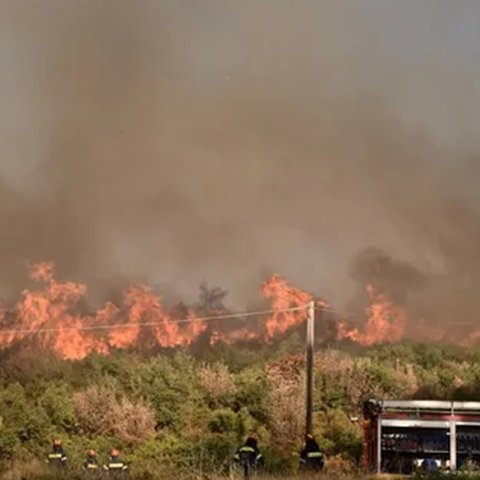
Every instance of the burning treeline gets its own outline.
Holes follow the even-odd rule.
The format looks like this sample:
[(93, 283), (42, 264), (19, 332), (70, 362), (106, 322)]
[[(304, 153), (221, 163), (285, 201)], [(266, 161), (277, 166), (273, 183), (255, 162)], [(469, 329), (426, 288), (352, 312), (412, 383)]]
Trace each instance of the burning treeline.
[[(180, 309), (168, 309), (163, 306), (160, 298), (147, 285), (132, 285), (125, 290), (121, 304), (106, 302), (99, 310), (85, 314), (79, 313), (79, 305), (88, 290), (85, 285), (69, 281), (61, 282), (55, 278), (53, 263), (45, 262), (33, 265), (30, 272), (31, 279), (36, 282), (37, 288), (23, 290), (21, 299), (10, 308), (4, 308), (0, 314), (0, 344), (5, 347), (33, 336), (35, 343), (44, 348), (53, 349), (60, 357), (68, 359), (80, 359), (92, 352), (107, 354), (113, 349), (124, 349), (146, 342), (153, 342), (161, 348), (187, 347), (202, 336), (208, 336), (210, 343), (244, 340), (260, 340), (269, 341), (303, 322), (305, 315), (305, 310), (287, 311), (292, 308), (304, 306), (311, 298), (309, 294), (290, 286), (279, 275), (274, 275), (262, 285), (261, 294), (271, 301), (271, 313), (252, 329), (252, 322), (244, 326), (224, 309), (211, 312), (209, 319), (204, 319), (192, 309), (184, 306)], [(223, 316), (228, 318), (219, 318), (216, 324), (210, 321)]]
[[(132, 285), (124, 290), (122, 301), (118, 304), (108, 301), (99, 309), (90, 313), (80, 313), (80, 305), (88, 290), (84, 284), (56, 280), (53, 262), (42, 262), (31, 266), (30, 275), (36, 287), (22, 291), (21, 298), (15, 304), (0, 311), (0, 345), (4, 348), (28, 339), (40, 348), (51, 349), (61, 358), (73, 360), (81, 359), (93, 352), (107, 354), (113, 350), (140, 347), (146, 343), (161, 348), (186, 347), (204, 338), (212, 345), (221, 342), (230, 343), (238, 341), (260, 341), (269, 342), (284, 335), (302, 324), (307, 316), (305, 306), (313, 299), (312, 295), (290, 285), (280, 275), (274, 274), (261, 286), (261, 295), (271, 303), (269, 312), (257, 315), (247, 321), (223, 308), (208, 312), (208, 317), (184, 305), (179, 308), (166, 308), (159, 297), (146, 285)], [(323, 301), (316, 300), (317, 310), (334, 317), (336, 340), (348, 340), (367, 346), (381, 342), (397, 342), (412, 333), (412, 320), (417, 324), (416, 336), (423, 335), (417, 319), (412, 319), (406, 307), (395, 304), (389, 294), (373, 283), (368, 283), (365, 288), (367, 305), (362, 315), (363, 326), (354, 328)], [(438, 340), (445, 334), (439, 331), (427, 335), (424, 328), (423, 337)], [(470, 339), (477, 338), (474, 332)]]
[[(399, 339), (405, 330), (417, 339), (417, 320), (475, 322), (480, 303), (476, 289), (480, 282), (480, 177), (476, 113), (479, 82), (473, 68), (460, 69), (460, 52), (448, 48), (446, 37), (457, 30), (457, 6), (412, 6), (414, 2), (394, 2), (415, 19), (408, 55), (398, 53), (398, 10), (374, 8), (381, 18), (366, 14), (363, 2), (281, 2), (273, 0), (258, 2), (198, 2), (106, 0), (23, 2), (4, 0), (0, 5), (5, 47), (0, 50), (3, 63), (0, 183), (0, 222), (4, 226), (0, 240), (0, 296), (10, 298), (24, 287), (24, 273), (17, 265), (24, 259), (55, 259), (63, 277), (88, 284), (88, 300), (98, 306), (119, 281), (160, 281), (175, 286), (175, 295), (191, 296), (201, 278), (210, 278), (232, 290), (235, 306), (256, 302), (254, 287), (265, 269), (284, 272), (305, 287), (356, 314), (343, 336), (367, 344), (379, 338)], [(121, 300), (106, 304), (100, 311), (79, 317), (86, 287), (58, 282), (43, 276), (37, 287), (6, 312), (2, 328), (68, 326), (64, 333), (5, 334), (4, 344), (23, 338), (50, 345), (58, 338), (69, 338), (69, 345), (88, 339), (89, 350), (108, 351), (152, 340), (162, 345), (183, 345), (201, 338), (266, 338), (276, 321), (267, 317), (241, 321), (171, 323), (204, 314), (193, 309), (173, 312), (146, 287), (130, 287)], [(416, 266), (428, 276), (424, 291), (411, 286), (418, 280), (403, 269), (387, 286), (370, 275), (359, 283), (357, 303), (345, 304), (352, 296), (344, 271), (346, 263), (365, 245), (374, 245)], [(133, 327), (75, 332), (75, 324), (90, 325), (132, 322)], [(437, 30), (433, 38), (431, 17), (453, 26)], [(392, 283), (410, 286), (406, 300)], [(150, 318), (164, 326), (136, 327)], [(26, 314), (30, 301), (39, 314)], [(291, 324), (282, 321), (278, 336)]]

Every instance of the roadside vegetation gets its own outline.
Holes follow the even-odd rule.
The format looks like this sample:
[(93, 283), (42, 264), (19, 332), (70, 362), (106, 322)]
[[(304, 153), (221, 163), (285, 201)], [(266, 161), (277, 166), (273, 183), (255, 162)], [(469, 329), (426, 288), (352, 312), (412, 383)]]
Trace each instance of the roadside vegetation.
[[(103, 462), (112, 447), (119, 448), (131, 468), (131, 477), (140, 480), (171, 478), (214, 478), (225, 473), (233, 453), (248, 433), (255, 432), (266, 460), (268, 473), (295, 474), (304, 425), (304, 366), (300, 339), (295, 334), (282, 343), (261, 349), (253, 345), (218, 346), (195, 352), (166, 351), (146, 356), (133, 352), (119, 352), (106, 357), (93, 355), (79, 362), (60, 361), (53, 356), (21, 347), (3, 352), (0, 361), (0, 477), (6, 480), (52, 478), (41, 476), (52, 437), (62, 438), (69, 460), (69, 479), (74, 480), (88, 449), (94, 448)], [(362, 403), (367, 398), (478, 399), (480, 395), (480, 350), (403, 343), (376, 347), (365, 350), (348, 346), (319, 348), (315, 360), (315, 433), (327, 456), (327, 477), (347, 474), (350, 478), (359, 472), (362, 450)]]

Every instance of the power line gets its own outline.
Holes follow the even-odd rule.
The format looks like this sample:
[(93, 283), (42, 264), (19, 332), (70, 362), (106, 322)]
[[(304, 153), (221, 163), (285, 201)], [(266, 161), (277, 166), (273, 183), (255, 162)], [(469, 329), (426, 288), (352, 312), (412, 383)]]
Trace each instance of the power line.
[[(100, 331), (147, 327), (151, 327), (168, 324), (184, 324), (200, 322), (206, 322), (219, 320), (238, 319), (264, 315), (281, 314), (293, 312), (306, 311), (309, 305), (307, 305), (285, 309), (273, 309), (254, 311), (249, 311), (236, 313), (197, 317), (184, 318), (172, 321), (163, 321), (132, 323), (122, 323), (72, 327), (57, 327), (33, 329), (20, 329), (0, 330), (0, 335), (22, 335), (42, 333), (50, 333), (70, 331)], [(315, 311), (332, 313), (346, 318), (364, 318), (365, 313), (342, 312), (332, 307), (315, 306)], [(449, 322), (448, 325), (467, 326), (476, 326), (472, 323), (464, 322)], [(431, 322), (426, 321), (427, 324)]]
[(273, 309), (256, 311), (243, 312), (232, 314), (185, 318), (173, 321), (162, 321), (152, 322), (112, 324), (108, 325), (99, 325), (59, 328), (20, 329), (0, 330), (0, 335), (5, 334), (10, 335), (23, 334), (49, 333), (71, 331), (84, 331), (107, 330), (111, 330), (123, 328), (134, 328), (155, 326), (169, 324), (179, 324), (201, 322), (220, 320), (245, 318), (249, 317), (272, 314), (295, 312), (306, 310), (307, 305), (298, 307), (294, 307), (287, 309), (277, 310)]
[(335, 314), (341, 317), (346, 318), (362, 318), (366, 315), (365, 314), (360, 312), (352, 313), (346, 311), (342, 311), (338, 309), (331, 307), (329, 307), (315, 306), (315, 311), (318, 312), (325, 312)]
[[(339, 317), (336, 321), (341, 320), (361, 319), (363, 320), (368, 316), (367, 312), (363, 311), (352, 312), (344, 311), (339, 310), (332, 307), (315, 306), (315, 312), (325, 312), (335, 314)], [(438, 322), (433, 319), (428, 319), (421, 317), (418, 319), (425, 325), (432, 326), (430, 325), (443, 327), (447, 326), (454, 327), (456, 326), (461, 327), (468, 327), (477, 328), (478, 324), (472, 321), (471, 322), (465, 321), (452, 321)]]

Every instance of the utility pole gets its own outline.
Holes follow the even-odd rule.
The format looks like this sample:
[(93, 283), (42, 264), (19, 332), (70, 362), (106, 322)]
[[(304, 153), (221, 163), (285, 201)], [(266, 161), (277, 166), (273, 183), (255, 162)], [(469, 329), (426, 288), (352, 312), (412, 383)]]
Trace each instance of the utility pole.
[(306, 341), (306, 434), (313, 434), (313, 428), (312, 413), (313, 409), (313, 373), (314, 341), (315, 335), (314, 331), (315, 315), (315, 303), (312, 299), (309, 303), (307, 307)]

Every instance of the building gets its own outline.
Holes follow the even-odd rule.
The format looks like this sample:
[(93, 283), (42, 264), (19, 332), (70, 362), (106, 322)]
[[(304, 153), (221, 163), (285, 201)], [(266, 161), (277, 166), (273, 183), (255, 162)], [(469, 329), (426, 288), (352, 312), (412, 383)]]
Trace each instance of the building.
[(364, 458), (367, 471), (379, 473), (411, 473), (415, 468), (424, 467), (449, 469), (454, 470), (467, 462), (477, 462), (480, 466), (480, 402), (432, 401), (395, 401), (391, 400), (381, 401), (370, 400), (364, 404)]

